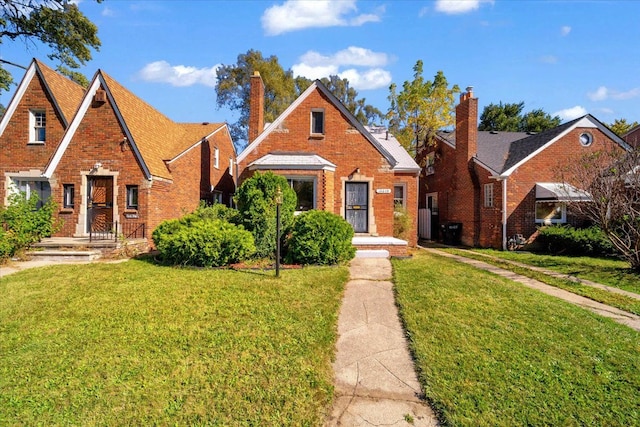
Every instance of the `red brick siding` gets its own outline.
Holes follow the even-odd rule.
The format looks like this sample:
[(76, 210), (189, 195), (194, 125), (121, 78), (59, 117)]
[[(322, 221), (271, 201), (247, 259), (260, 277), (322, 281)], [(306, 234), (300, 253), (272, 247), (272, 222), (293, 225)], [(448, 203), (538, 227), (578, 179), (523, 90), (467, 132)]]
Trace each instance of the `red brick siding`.
[[(241, 172), (240, 183), (253, 173), (246, 168), (248, 164), (269, 153), (288, 152), (317, 154), (336, 165), (333, 186), (333, 212), (344, 217), (344, 204), (342, 199), (344, 191), (344, 181), (352, 177), (354, 182), (373, 179), (373, 188), (369, 188), (373, 198), (372, 205), (375, 224), (375, 234), (389, 236), (393, 234), (393, 185), (397, 180), (389, 164), (379, 152), (364, 136), (354, 129), (338, 109), (317, 90), (306, 98), (283, 122), (280, 130), (273, 131), (251, 152), (247, 155), (239, 166)], [(325, 119), (325, 134), (323, 138), (310, 137), (311, 109), (323, 108)], [(409, 194), (416, 193), (416, 182), (403, 177), (408, 182), (407, 189)], [(377, 194), (375, 189), (391, 189), (391, 194)], [(292, 175), (294, 171), (280, 171), (284, 175)], [(331, 204), (326, 201), (324, 205), (330, 208)], [(330, 180), (330, 174), (326, 173), (325, 178)], [(415, 197), (409, 203), (416, 204)], [(358, 168), (361, 174), (354, 175)]]
[[(5, 172), (18, 172), (33, 169), (42, 170), (57, 147), (58, 143), (61, 139), (65, 129), (63, 120), (57, 113), (50, 98), (46, 93), (45, 89), (37, 74), (36, 74), (30, 83), (5, 130), (0, 137), (0, 202), (5, 200)], [(31, 109), (46, 110), (46, 140), (44, 144), (29, 144), (30, 114)]]

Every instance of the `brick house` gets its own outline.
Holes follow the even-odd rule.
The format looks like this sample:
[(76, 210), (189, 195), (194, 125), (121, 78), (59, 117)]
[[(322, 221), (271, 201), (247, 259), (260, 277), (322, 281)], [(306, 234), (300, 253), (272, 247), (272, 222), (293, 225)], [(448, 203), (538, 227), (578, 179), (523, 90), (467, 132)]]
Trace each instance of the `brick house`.
[(630, 129), (626, 134), (622, 135), (622, 139), (631, 146), (635, 148), (640, 148), (640, 125), (638, 125)]
[(226, 124), (204, 123), (175, 123), (133, 94), (99, 69), (86, 89), (57, 73), (37, 60), (33, 60), (18, 87), (0, 123), (0, 200), (6, 204), (11, 193), (20, 190), (31, 194), (35, 192), (43, 199), (52, 198), (58, 205), (57, 217), (64, 223), (57, 236), (82, 237), (97, 231), (112, 230), (117, 222), (118, 231), (138, 237), (144, 227), (148, 239), (152, 231), (162, 220), (178, 217), (196, 208), (201, 200), (216, 201), (229, 204), (235, 188), (232, 175), (235, 152)]
[[(258, 72), (251, 77), (251, 92), (249, 126), (249, 144), (238, 157), (239, 181), (245, 180), (258, 170), (269, 170), (286, 177), (298, 196), (298, 210), (321, 209), (340, 215), (352, 225), (361, 246), (366, 246), (367, 238), (393, 237), (394, 205), (402, 205), (410, 213), (412, 224), (407, 240), (409, 245), (415, 245), (417, 240), (417, 190), (419, 167), (394, 137), (382, 128), (364, 127), (320, 81), (316, 81), (289, 106), (276, 120), (265, 128), (263, 116), (264, 106), (264, 85)], [(392, 248), (388, 248), (391, 255), (399, 254)], [(406, 249), (406, 241), (404, 247), (396, 251), (403, 253)]]
[(436, 236), (441, 231), (440, 239), (451, 239), (452, 232), (465, 245), (506, 249), (508, 238), (520, 234), (527, 240), (541, 225), (569, 223), (577, 226), (585, 225), (567, 209), (566, 201), (589, 199), (586, 194), (577, 189), (558, 181), (558, 171), (560, 167), (578, 159), (583, 154), (613, 146), (622, 149), (628, 145), (594, 117), (588, 114), (549, 130), (538, 133), (478, 131), (478, 99), (473, 97), (472, 88), (467, 88), (456, 108), (456, 126), (453, 132), (439, 132), (434, 146), (425, 147), (418, 155), (418, 162), (424, 166), (420, 188), (420, 207), (431, 209), (432, 235)]

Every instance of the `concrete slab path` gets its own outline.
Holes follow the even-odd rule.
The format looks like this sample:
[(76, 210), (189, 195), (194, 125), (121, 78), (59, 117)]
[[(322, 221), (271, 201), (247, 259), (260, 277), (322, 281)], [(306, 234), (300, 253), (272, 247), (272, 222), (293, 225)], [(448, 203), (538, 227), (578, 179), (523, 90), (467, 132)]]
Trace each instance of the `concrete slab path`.
[(548, 285), (542, 282), (511, 272), (481, 261), (452, 254), (432, 248), (423, 248), (426, 250), (433, 253), (455, 259), (458, 261), (466, 263), (517, 282), (529, 287), (566, 301), (584, 308), (602, 316), (607, 317), (619, 323), (640, 331), (640, 316), (609, 306), (556, 287)]
[(355, 258), (350, 265), (350, 280), (347, 284), (339, 316), (338, 329), (337, 353), (334, 368), (336, 398), (332, 412), (324, 426), (435, 426), (439, 425), (436, 416), (428, 405), (420, 398), (422, 394), (395, 303), (393, 291), (391, 262), (385, 258)]

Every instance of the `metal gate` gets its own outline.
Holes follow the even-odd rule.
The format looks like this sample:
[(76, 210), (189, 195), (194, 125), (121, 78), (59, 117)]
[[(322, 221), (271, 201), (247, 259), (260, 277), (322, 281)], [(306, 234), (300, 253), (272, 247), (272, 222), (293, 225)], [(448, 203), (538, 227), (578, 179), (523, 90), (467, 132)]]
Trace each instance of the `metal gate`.
[(419, 239), (432, 240), (431, 229), (432, 231), (431, 220), (431, 209), (419, 209), (418, 223), (419, 233)]

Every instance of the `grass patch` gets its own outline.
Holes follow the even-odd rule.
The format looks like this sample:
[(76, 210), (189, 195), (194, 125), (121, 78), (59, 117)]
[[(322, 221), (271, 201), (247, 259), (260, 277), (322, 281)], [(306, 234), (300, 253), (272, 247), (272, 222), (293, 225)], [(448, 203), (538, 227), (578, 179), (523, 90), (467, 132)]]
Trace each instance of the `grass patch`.
[(500, 251), (493, 249), (473, 249), (475, 251), (496, 257), (520, 262), (566, 274), (640, 294), (640, 275), (629, 267), (628, 263), (621, 260), (610, 258), (576, 257), (538, 254), (527, 252)]
[(478, 260), (513, 272), (539, 281), (547, 284), (591, 299), (595, 301), (615, 307), (628, 312), (640, 315), (640, 300), (605, 290), (586, 285), (570, 280), (551, 276), (544, 273), (510, 263), (501, 259), (491, 258), (480, 254), (485, 252), (476, 253), (469, 250), (462, 251), (457, 249), (444, 249), (446, 252), (461, 256)]
[(23, 271), (0, 279), (0, 425), (320, 425), (332, 399), (333, 385), (331, 362), (334, 352), (338, 310), (348, 273), (346, 268), (310, 268), (282, 271), (280, 279), (275, 279), (272, 272), (181, 269), (157, 266), (143, 261), (130, 261), (125, 263), (60, 266)]
[(393, 260), (397, 299), (426, 396), (445, 424), (453, 426), (572, 426), (589, 425), (624, 426), (637, 425), (640, 418), (640, 334), (614, 322), (503, 278), (458, 262), (418, 251), (411, 260)]

